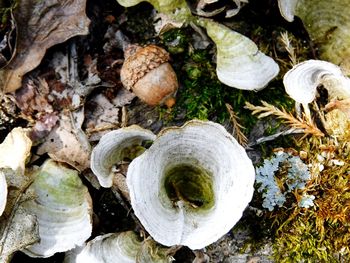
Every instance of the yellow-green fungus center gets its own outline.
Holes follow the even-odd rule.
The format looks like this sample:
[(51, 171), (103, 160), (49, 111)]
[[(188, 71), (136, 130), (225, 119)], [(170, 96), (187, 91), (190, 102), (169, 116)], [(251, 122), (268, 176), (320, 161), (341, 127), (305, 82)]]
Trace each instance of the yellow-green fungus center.
[(131, 161), (140, 155), (147, 149), (152, 145), (153, 141), (146, 140), (144, 141), (143, 141), (139, 144), (137, 143), (130, 146), (124, 148), (121, 153), (122, 159), (123, 160), (127, 161)]
[(212, 177), (211, 173), (204, 169), (200, 167), (189, 165), (180, 165), (174, 166), (166, 170), (165, 174), (164, 185), (166, 193), (169, 199), (175, 203), (179, 201), (183, 201), (189, 209), (190, 208), (204, 210), (210, 209), (214, 204), (214, 197)]

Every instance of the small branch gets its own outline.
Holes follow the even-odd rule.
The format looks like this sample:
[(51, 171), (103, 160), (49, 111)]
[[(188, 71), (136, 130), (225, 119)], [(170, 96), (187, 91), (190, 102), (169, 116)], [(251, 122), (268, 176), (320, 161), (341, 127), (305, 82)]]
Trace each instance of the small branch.
[(296, 56), (295, 49), (292, 45), (288, 35), (288, 32), (282, 32), (281, 35), (281, 40), (284, 45), (285, 48), (289, 55), (289, 58), (291, 62), (291, 65), (294, 66), (299, 63)]
[(258, 119), (273, 115), (280, 119), (284, 120), (286, 124), (290, 126), (291, 128), (298, 129), (307, 135), (308, 134), (315, 135), (313, 136), (323, 137), (324, 133), (318, 129), (311, 119), (309, 120), (302, 118), (297, 118), (287, 112), (284, 108), (280, 109), (264, 101), (262, 101), (263, 106), (255, 106), (247, 102), (245, 108), (251, 110), (253, 114), (259, 114)]
[(230, 119), (232, 123), (233, 127), (233, 135), (242, 146), (245, 147), (247, 146), (248, 139), (247, 138), (242, 131), (242, 130), (244, 127), (238, 122), (238, 118), (234, 111), (233, 110), (232, 106), (227, 103), (225, 103), (227, 109), (230, 115)]

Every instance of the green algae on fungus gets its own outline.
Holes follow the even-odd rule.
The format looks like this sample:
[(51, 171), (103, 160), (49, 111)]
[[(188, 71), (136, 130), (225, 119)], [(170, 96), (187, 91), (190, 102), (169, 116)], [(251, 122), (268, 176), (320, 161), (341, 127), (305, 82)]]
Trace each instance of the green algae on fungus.
[(293, 21), (294, 15), (298, 16), (302, 21), (312, 40), (319, 47), (321, 59), (327, 60), (338, 65), (346, 61), (350, 56), (350, 21), (348, 17), (350, 12), (350, 0), (289, 0), (279, 0), (279, 5), (282, 15), (289, 21)]

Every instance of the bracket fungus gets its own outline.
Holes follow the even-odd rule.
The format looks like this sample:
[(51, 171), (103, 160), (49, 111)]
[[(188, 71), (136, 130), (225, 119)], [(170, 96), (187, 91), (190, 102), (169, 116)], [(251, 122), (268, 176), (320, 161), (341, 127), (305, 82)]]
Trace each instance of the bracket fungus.
[(339, 67), (329, 62), (318, 60), (309, 60), (298, 64), (286, 73), (283, 79), (285, 89), (289, 96), (297, 102), (304, 104), (311, 103), (315, 98), (317, 91), (317, 87), (322, 84), (328, 92), (329, 99), (343, 99), (350, 98), (350, 79), (345, 76)]
[(102, 187), (111, 187), (113, 183), (113, 175), (114, 177), (113, 167), (127, 157), (130, 161), (141, 154), (145, 149), (141, 144), (153, 141), (157, 137), (150, 131), (142, 128), (136, 125), (131, 126), (112, 131), (104, 135), (93, 150), (91, 156), (91, 168), (93, 172), (97, 177), (99, 182)]
[(1, 216), (5, 208), (7, 200), (7, 185), (5, 175), (1, 170), (0, 172), (0, 216)]
[(241, 217), (243, 211), (252, 198), (255, 172), (251, 161), (242, 147), (238, 143), (221, 125), (208, 121), (196, 121), (188, 121), (184, 126), (167, 128), (161, 132), (150, 148), (141, 155), (133, 160), (129, 166), (127, 174), (127, 184), (130, 192), (131, 204), (137, 217), (148, 232), (158, 242), (166, 246), (185, 245), (192, 249), (200, 249), (214, 242), (229, 231)]
[(148, 239), (142, 241), (138, 235), (132, 231), (125, 231), (127, 232), (111, 233), (99, 236), (88, 242), (84, 248), (79, 252), (73, 260), (67, 260), (67, 263), (84, 263), (89, 262), (94, 263), (115, 262), (117, 258), (119, 263), (132, 263), (136, 262), (141, 263), (167, 263), (172, 261), (170, 256), (168, 254), (168, 249), (157, 246), (157, 247)]
[(234, 31), (223, 25), (207, 19), (200, 19), (199, 24), (204, 27), (205, 27), (210, 38), (215, 42), (217, 49), (217, 66), (216, 70), (219, 80), (223, 83), (229, 86), (245, 90), (261, 90), (267, 85), (269, 81), (276, 77), (279, 72), (279, 66), (272, 58), (267, 56), (259, 50), (255, 43), (248, 38)]
[(37, 173), (33, 183), (28, 190), (34, 191), (37, 196), (35, 200), (29, 200), (23, 204), (27, 211), (36, 215), (39, 227), (40, 242), (26, 248), (22, 251), (32, 257), (47, 257), (51, 256), (57, 252), (64, 252), (84, 243), (90, 237), (92, 229), (92, 201), (87, 189), (82, 183), (76, 170), (69, 169), (49, 159), (41, 167)]
[(349, 17), (350, 11), (350, 0), (279, 0), (279, 5), (282, 16), (288, 21), (293, 21), (295, 15), (301, 19), (310, 36), (311, 40), (319, 46), (321, 59), (326, 60), (338, 65), (342, 63), (346, 63), (350, 56), (350, 21)]
[(143, 101), (152, 106), (160, 104), (164, 104), (169, 107), (173, 106), (174, 102), (173, 96), (178, 88), (177, 76), (172, 67), (168, 62), (170, 58), (169, 53), (165, 50), (155, 45), (150, 45), (143, 47), (135, 45), (130, 45), (124, 52), (125, 59), (120, 73), (120, 77), (123, 84), (128, 90), (130, 90)]
[(350, 138), (349, 130), (350, 126), (350, 113), (348, 104), (350, 100), (350, 79), (344, 75), (341, 69), (337, 66), (329, 62), (317, 60), (308, 60), (295, 66), (285, 74), (283, 81), (286, 92), (298, 103), (302, 103), (307, 118), (311, 119), (310, 111), (307, 105), (316, 99), (317, 88), (322, 85), (327, 91), (328, 98), (326, 98), (327, 102), (325, 106), (325, 110), (328, 111), (325, 115), (325, 120), (323, 124), (329, 134), (336, 137), (340, 140)]

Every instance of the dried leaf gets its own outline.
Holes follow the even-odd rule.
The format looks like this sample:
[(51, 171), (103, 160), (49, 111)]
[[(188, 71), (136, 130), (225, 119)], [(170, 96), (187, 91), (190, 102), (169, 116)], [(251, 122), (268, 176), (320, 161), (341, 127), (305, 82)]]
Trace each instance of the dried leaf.
[(24, 168), (26, 160), (29, 156), (32, 143), (27, 134), (28, 130), (21, 128), (14, 128), (7, 136), (3, 142), (0, 146), (0, 157), (1, 155), (0, 164), (0, 168), (10, 168), (13, 170), (23, 174), (24, 172)]
[(30, 214), (22, 207), (18, 206), (13, 212), (9, 219), (3, 218), (0, 222), (1, 227), (0, 231), (1, 235), (0, 246), (0, 262), (9, 262), (13, 253), (26, 247), (38, 241), (39, 241), (39, 231), (37, 222), (35, 216)]
[(76, 114), (78, 115), (73, 117), (73, 113), (69, 112), (62, 112), (60, 118), (59, 125), (52, 130), (48, 136), (46, 140), (39, 148), (37, 153), (41, 155), (47, 152), (51, 158), (57, 161), (67, 163), (76, 168), (77, 170), (82, 171), (90, 166), (89, 161), (91, 151), (89, 143), (86, 136), (81, 129), (81, 124), (83, 117), (83, 111), (81, 111)]
[(86, 0), (60, 0), (62, 1), (55, 0), (37, 1), (33, 0), (25, 1), (18, 1), (18, 6), (14, 11), (14, 15), (17, 25), (17, 34), (16, 53), (14, 57), (6, 67), (0, 71), (0, 89), (6, 92), (13, 92), (21, 86), (22, 77), (28, 72), (37, 67), (45, 54), (46, 50), (56, 44), (61, 43), (74, 36), (87, 34), (90, 21), (86, 16), (85, 12)]
[[(26, 191), (32, 181), (31, 173), (24, 174), (24, 162), (30, 151), (31, 142), (27, 136), (26, 137), (25, 129), (15, 128), (10, 134), (5, 141), (2, 145), (12, 146), (13, 152), (6, 152), (6, 154), (14, 160), (20, 163), (15, 170), (14, 170), (5, 164), (0, 170), (0, 174), (4, 175), (9, 186), (9, 191), (7, 197), (6, 209), (0, 219), (0, 262), (9, 262), (13, 253), (21, 249), (38, 241), (39, 239), (36, 217), (30, 214), (21, 206), (23, 202), (34, 198), (34, 192)], [(22, 147), (16, 148), (16, 145), (22, 145)], [(13, 151), (17, 150), (17, 154)]]

